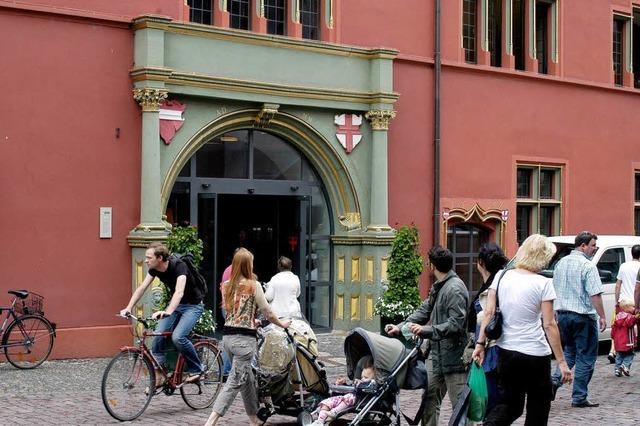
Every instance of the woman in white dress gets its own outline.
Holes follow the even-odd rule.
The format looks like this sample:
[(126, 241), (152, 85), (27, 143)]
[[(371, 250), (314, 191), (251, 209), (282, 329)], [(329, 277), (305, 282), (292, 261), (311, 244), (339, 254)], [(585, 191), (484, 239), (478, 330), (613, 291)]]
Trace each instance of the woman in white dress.
[(279, 272), (267, 283), (267, 288), (265, 294), (266, 299), (270, 304), (271, 310), (279, 317), (285, 317), (300, 318), (302, 317), (300, 305), (298, 301), (300, 294), (300, 281), (297, 275), (291, 273), (292, 265), (292, 260), (282, 255), (278, 261), (278, 268)]

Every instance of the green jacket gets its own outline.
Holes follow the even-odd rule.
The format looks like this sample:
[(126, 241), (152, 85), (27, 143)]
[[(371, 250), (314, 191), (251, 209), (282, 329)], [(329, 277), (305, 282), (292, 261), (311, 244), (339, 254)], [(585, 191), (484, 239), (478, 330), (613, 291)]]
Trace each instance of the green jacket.
[(465, 368), (462, 358), (468, 339), (466, 331), (467, 311), (469, 296), (466, 286), (452, 269), (443, 279), (434, 283), (428, 297), (418, 310), (408, 317), (405, 321), (423, 325), (431, 322), (422, 336), (431, 340), (431, 356), (434, 374), (444, 374), (464, 372)]

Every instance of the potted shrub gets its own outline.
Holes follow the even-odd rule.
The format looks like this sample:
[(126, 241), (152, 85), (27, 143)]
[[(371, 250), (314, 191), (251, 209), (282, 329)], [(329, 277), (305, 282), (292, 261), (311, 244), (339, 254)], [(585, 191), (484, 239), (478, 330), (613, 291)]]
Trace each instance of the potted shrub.
[[(190, 253), (193, 255), (194, 263), (198, 268), (203, 258), (203, 241), (198, 237), (197, 228), (193, 226), (174, 226), (170, 235), (167, 237), (166, 244), (170, 252), (183, 254)], [(194, 327), (194, 332), (204, 335), (211, 335), (215, 330), (216, 326), (212, 310), (205, 308), (202, 315)], [(155, 310), (162, 310), (166, 308), (170, 300), (169, 289), (163, 284), (153, 288), (153, 301)]]
[(388, 286), (377, 300), (373, 311), (381, 317), (381, 331), (385, 324), (391, 323), (396, 324), (402, 321), (419, 307), (422, 303), (418, 287), (419, 277), (423, 270), (423, 260), (418, 251), (419, 244), (418, 231), (415, 225), (400, 227), (393, 241), (388, 266), (388, 276), (389, 282)]

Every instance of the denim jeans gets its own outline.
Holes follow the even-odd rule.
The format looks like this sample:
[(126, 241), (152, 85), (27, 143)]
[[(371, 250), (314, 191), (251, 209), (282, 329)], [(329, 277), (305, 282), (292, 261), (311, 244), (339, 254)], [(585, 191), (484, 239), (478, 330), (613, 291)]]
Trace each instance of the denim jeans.
[(621, 365), (623, 365), (629, 369), (634, 358), (634, 352), (635, 351), (631, 350), (630, 351), (622, 352), (616, 352), (615, 371), (620, 370)]
[[(172, 331), (171, 339), (174, 345), (185, 359), (186, 365), (186, 371), (189, 373), (198, 373), (202, 371), (202, 365), (194, 347), (188, 336), (202, 314), (205, 306), (201, 303), (197, 305), (189, 304), (179, 304), (175, 311), (169, 316), (164, 318), (159, 321), (155, 331), (160, 332)], [(157, 361), (162, 365), (165, 360), (165, 343), (167, 338), (162, 336), (157, 336), (153, 338), (152, 347), (152, 352)]]
[[(569, 370), (575, 367), (572, 396), (572, 404), (578, 404), (587, 400), (588, 392), (588, 386), (594, 371), (598, 348), (598, 328), (597, 321), (590, 316), (569, 311), (557, 311), (557, 321), (564, 350), (564, 354)], [(562, 384), (560, 371), (557, 367), (552, 376), (552, 383), (558, 387)]]

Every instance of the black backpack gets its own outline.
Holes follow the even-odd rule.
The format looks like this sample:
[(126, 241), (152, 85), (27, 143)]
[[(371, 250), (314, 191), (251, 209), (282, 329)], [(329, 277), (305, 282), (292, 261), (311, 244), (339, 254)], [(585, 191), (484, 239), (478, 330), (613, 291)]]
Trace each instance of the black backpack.
[(193, 254), (186, 252), (188, 253), (182, 254), (175, 253), (175, 256), (186, 264), (194, 283), (196, 287), (200, 292), (203, 298), (207, 293), (208, 287), (205, 279), (196, 266), (194, 262)]

